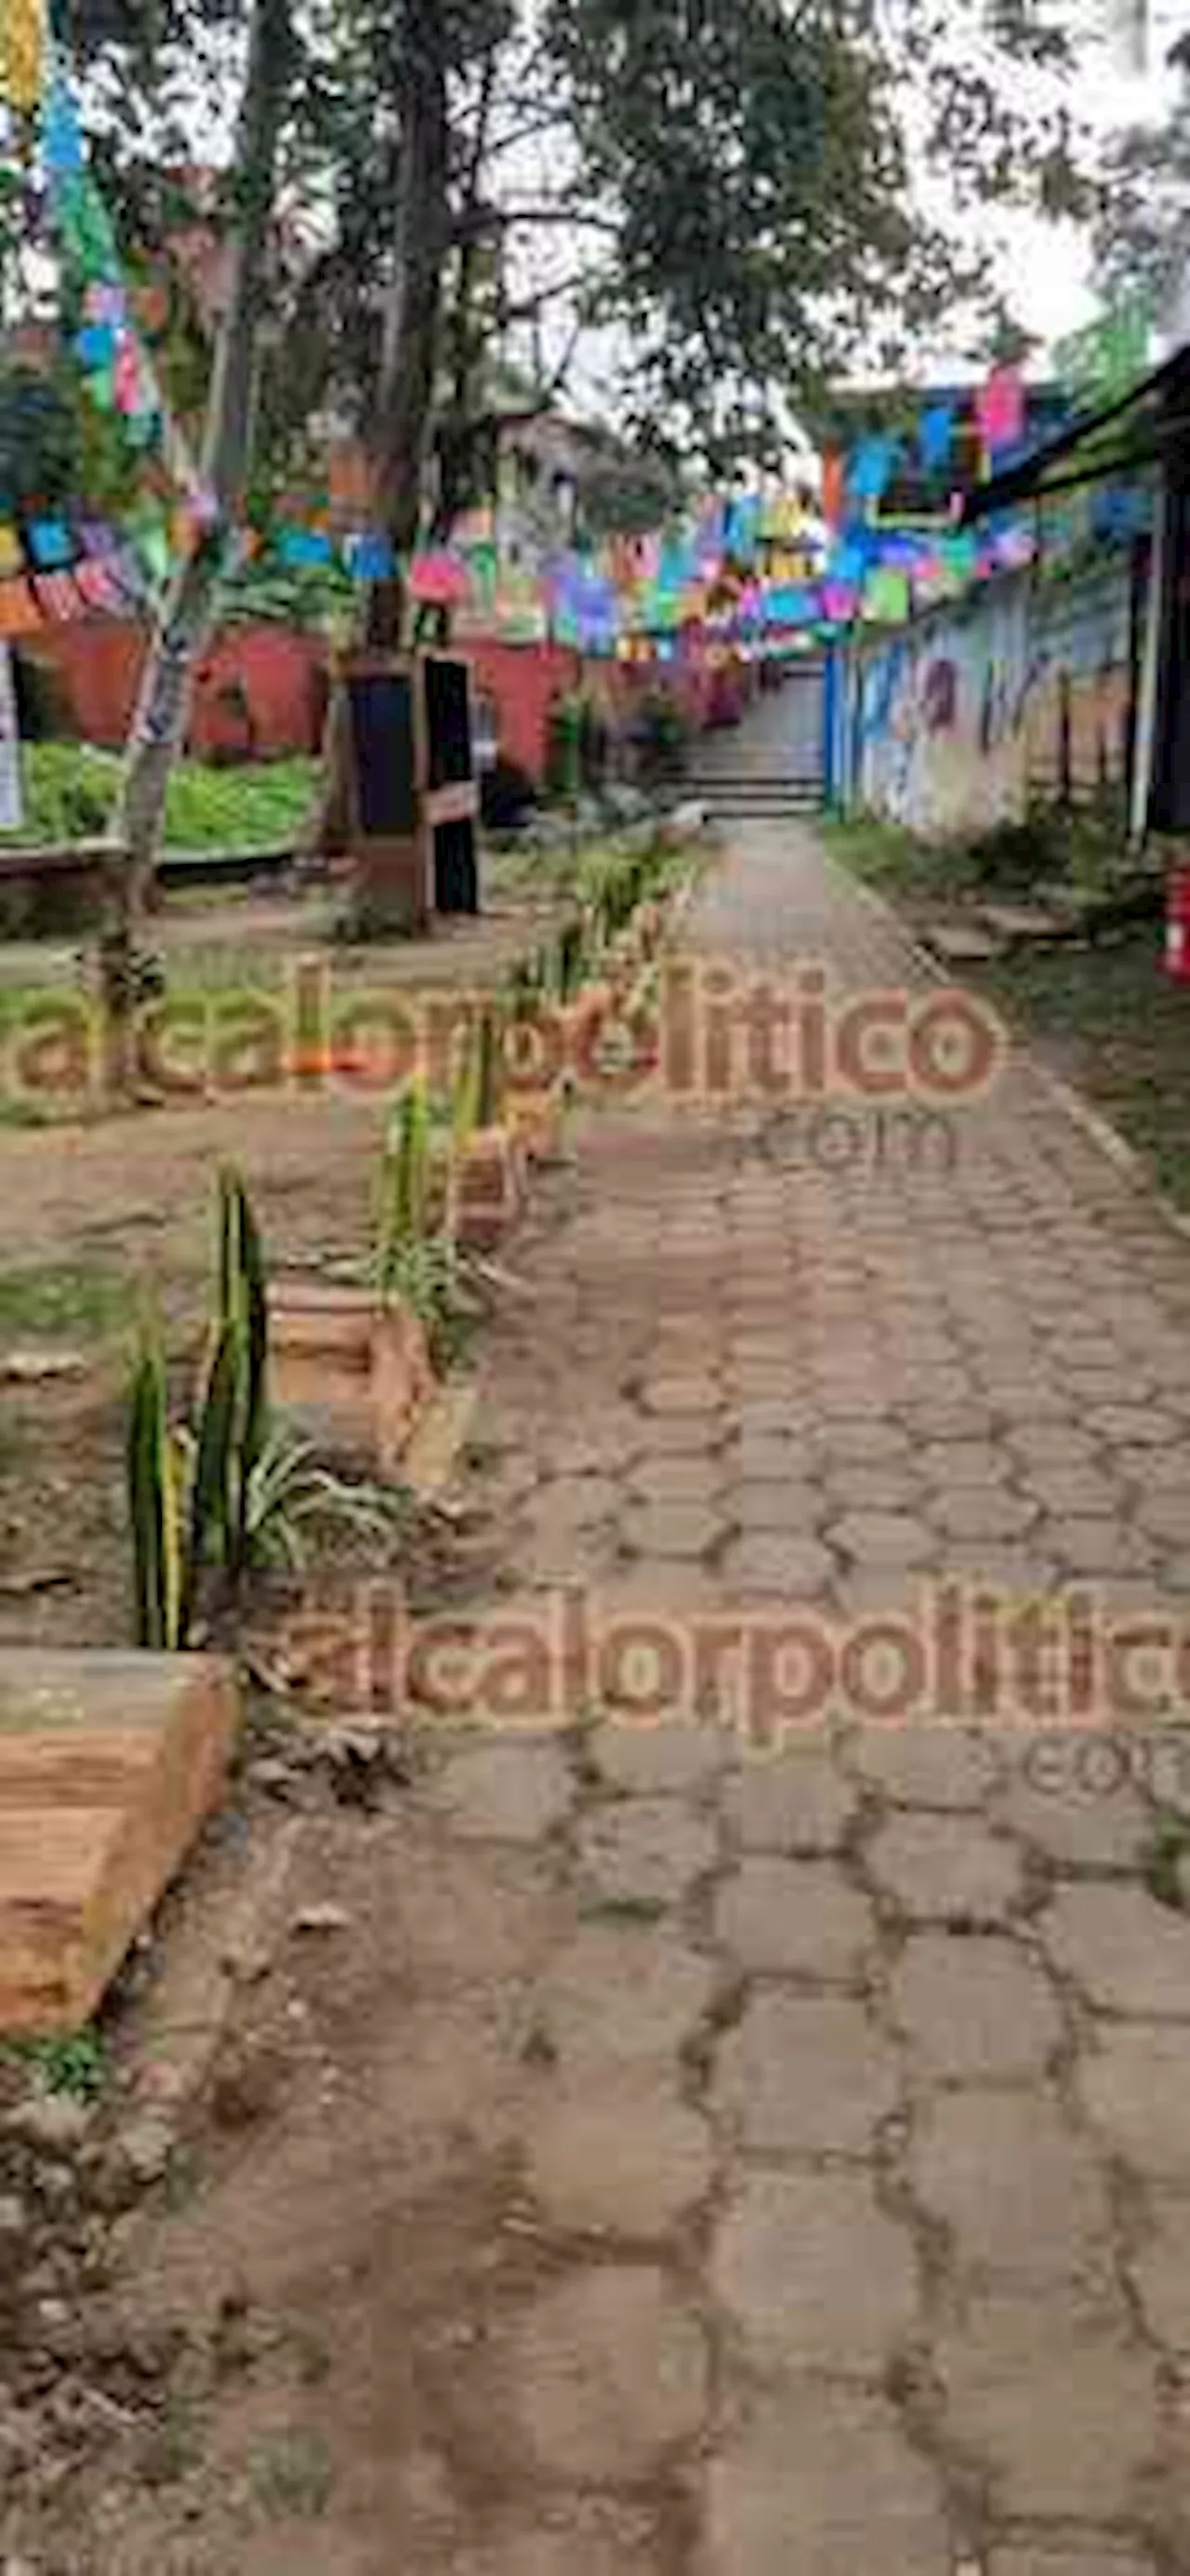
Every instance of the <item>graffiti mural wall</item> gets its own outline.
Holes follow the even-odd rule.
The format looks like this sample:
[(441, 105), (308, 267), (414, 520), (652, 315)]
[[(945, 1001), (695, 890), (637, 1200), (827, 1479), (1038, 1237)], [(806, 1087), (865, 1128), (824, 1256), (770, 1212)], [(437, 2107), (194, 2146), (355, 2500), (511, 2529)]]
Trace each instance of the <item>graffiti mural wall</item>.
[(1078, 580), (1045, 586), (1026, 571), (1007, 576), (967, 602), (933, 611), (906, 627), (853, 648), (845, 678), (845, 748), (841, 766), (845, 804), (876, 813), (929, 839), (987, 831), (1001, 821), (1021, 819), (1033, 799), (1065, 795), (1077, 801), (1122, 785), (1126, 771), (1131, 692), (1131, 574), (1123, 554)]

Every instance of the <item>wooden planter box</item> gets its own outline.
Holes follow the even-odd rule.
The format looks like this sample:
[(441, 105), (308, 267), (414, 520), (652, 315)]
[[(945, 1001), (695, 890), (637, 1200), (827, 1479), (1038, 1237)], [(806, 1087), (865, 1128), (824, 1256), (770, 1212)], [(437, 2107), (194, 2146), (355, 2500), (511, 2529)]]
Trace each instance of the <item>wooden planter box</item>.
[(234, 1671), (223, 1659), (197, 1654), (16, 1650), (0, 1649), (0, 2033), (42, 2035), (76, 2032), (93, 2014), (113, 1976), (220, 1797), (242, 1711)]
[(469, 1141), (456, 1167), (454, 1219), (457, 1241), (478, 1250), (495, 1250), (522, 1214), (526, 1196), (525, 1147), (509, 1125), (480, 1130)]
[(436, 1389), (425, 1333), (419, 1320), (398, 1302), (381, 1309), (370, 1291), (282, 1277), (270, 1287), (270, 1361), (273, 1392), (278, 1405), (307, 1418), (311, 1428), (335, 1448), (367, 1460), (384, 1474), (394, 1473), (404, 1455), (418, 1416)]

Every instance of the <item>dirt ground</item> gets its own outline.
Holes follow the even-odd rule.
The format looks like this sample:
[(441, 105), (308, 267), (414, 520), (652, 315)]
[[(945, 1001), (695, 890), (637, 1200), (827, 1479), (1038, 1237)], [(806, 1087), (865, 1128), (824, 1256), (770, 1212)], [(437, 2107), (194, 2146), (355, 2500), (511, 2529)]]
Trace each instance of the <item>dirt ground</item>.
[[(172, 992), (211, 1003), (217, 1076), (203, 1100), (170, 1099), (115, 1115), (92, 1100), (83, 1118), (39, 1100), (36, 1124), (6, 1123), (0, 1082), (0, 1197), (8, 1215), (0, 1236), (0, 1642), (128, 1643), (128, 1569), (123, 1507), (123, 1396), (135, 1315), (147, 1299), (158, 1307), (181, 1365), (202, 1327), (211, 1263), (213, 1186), (220, 1163), (233, 1160), (244, 1173), (273, 1267), (304, 1267), (362, 1258), (368, 1247), (375, 1176), (392, 1092), (381, 1053), (373, 1077), (293, 1074), (294, 1017), (286, 998), (296, 973), (325, 980), (325, 1027), (361, 999), (397, 997), (411, 1018), (491, 987), (559, 918), (559, 897), (505, 866), (479, 920), (441, 925), (433, 941), (344, 949), (330, 939), (328, 899), (248, 895), (232, 902), (170, 903), (160, 934)], [(0, 1003), (21, 1004), (78, 986), (80, 964), (71, 951), (42, 945), (0, 949)], [(255, 994), (290, 1054), (280, 1067), (271, 1045), (235, 1037)], [(11, 1076), (19, 1040), (0, 1008), (0, 1058)], [(33, 1375), (28, 1364), (39, 1355), (55, 1361), (63, 1374)]]

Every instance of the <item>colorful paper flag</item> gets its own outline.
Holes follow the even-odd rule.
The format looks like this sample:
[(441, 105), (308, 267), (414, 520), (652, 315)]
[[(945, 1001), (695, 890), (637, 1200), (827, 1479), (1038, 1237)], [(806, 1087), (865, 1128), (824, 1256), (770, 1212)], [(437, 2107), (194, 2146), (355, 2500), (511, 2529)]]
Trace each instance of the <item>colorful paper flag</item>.
[(1024, 387), (1019, 367), (1005, 365), (992, 371), (976, 400), (976, 417), (985, 446), (990, 456), (997, 457), (1023, 436), (1025, 418)]
[(28, 535), (29, 547), (35, 563), (41, 569), (49, 571), (71, 564), (75, 550), (70, 531), (66, 524), (60, 521), (35, 521), (30, 525)]
[(870, 573), (863, 595), (863, 614), (874, 622), (897, 624), (907, 621), (910, 613), (910, 591), (908, 577), (902, 572), (878, 566)]
[(920, 461), (927, 473), (937, 473), (949, 460), (951, 454), (955, 416), (954, 405), (947, 403), (931, 405), (923, 414), (918, 427), (917, 442)]
[(7, 637), (39, 629), (43, 622), (28, 582), (23, 579), (0, 581), (0, 636)]
[(879, 499), (889, 484), (899, 451), (898, 443), (889, 436), (873, 435), (862, 440), (851, 458), (847, 472), (847, 490), (855, 499), (872, 502)]
[(0, 12), (0, 96), (19, 113), (31, 114), (41, 102), (45, 67), (46, 26), (42, 0), (5, 0)]
[(82, 602), (71, 574), (65, 570), (34, 575), (32, 586), (39, 604), (47, 617), (56, 622), (67, 622), (80, 614)]
[(377, 581), (392, 578), (396, 567), (396, 556), (391, 542), (385, 535), (364, 533), (346, 538), (344, 545), (345, 567), (356, 580)]

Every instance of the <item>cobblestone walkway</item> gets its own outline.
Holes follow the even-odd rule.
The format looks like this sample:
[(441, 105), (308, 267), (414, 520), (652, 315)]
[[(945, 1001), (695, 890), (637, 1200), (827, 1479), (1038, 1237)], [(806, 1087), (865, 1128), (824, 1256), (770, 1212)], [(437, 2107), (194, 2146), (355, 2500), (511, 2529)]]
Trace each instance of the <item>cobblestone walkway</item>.
[[(1166, 2576), (1190, 2563), (1190, 1923), (1152, 1891), (1177, 1871), (1177, 1818), (1190, 1815), (1190, 1749), (1136, 1716), (1076, 1728), (991, 1701), (986, 1642), (933, 1723), (864, 1722), (861, 1677), (767, 1753), (740, 1739), (741, 1666), (690, 1649), (719, 1620), (809, 1615), (839, 1654), (848, 1623), (919, 1604), (930, 1577), (1053, 1599), (1092, 1591), (1113, 1615), (1174, 1609), (1190, 1590), (1190, 1250), (1020, 1062), (981, 1105), (958, 1114), (957, 1159), (876, 1157), (864, 1134), (814, 1141), (800, 1115), (765, 1107), (608, 1112), (586, 1123), (574, 1217), (525, 1260), (533, 1297), (499, 1335), (482, 1425), (490, 1506), (507, 1530), (507, 1609), (544, 1613), (558, 1584), (595, 1596), (600, 1620), (663, 1618), (678, 1641), (663, 1690), (689, 1701), (652, 1726), (631, 1711), (640, 1667), (601, 1679), (571, 1739), (470, 1737), (450, 1751), (425, 1795), (449, 1840), (547, 1860), (560, 1906), (549, 1956), (526, 1977), (533, 2083), (517, 2115), (533, 2208), (558, 2268), (502, 2328), (496, 2375), (552, 2514), (515, 2558), (522, 2576)], [(775, 971), (823, 961), (844, 987), (920, 984), (926, 973), (886, 914), (831, 870), (811, 832), (744, 826), (692, 917), (702, 952)], [(792, 1713), (811, 1653), (802, 1630), (760, 1714)]]

